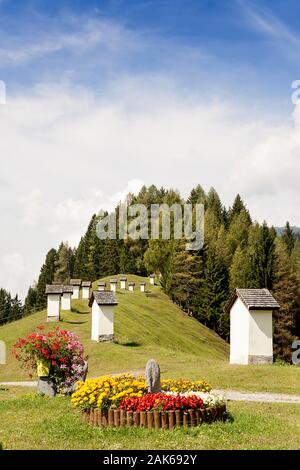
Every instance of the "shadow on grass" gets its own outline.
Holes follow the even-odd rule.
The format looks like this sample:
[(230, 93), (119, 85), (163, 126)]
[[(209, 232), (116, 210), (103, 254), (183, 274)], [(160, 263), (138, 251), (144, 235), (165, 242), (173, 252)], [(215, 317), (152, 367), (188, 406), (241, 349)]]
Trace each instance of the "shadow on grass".
[(91, 313), (88, 311), (82, 311), (78, 309), (74, 308), (72, 308), (71, 311), (71, 313), (82, 315), (88, 315)]
[(71, 321), (63, 320), (64, 323), (71, 324), (81, 325), (82, 324), (88, 323), (88, 321)]
[(116, 340), (117, 341), (113, 341), (117, 344), (121, 346), (128, 347), (138, 347), (142, 346), (142, 343), (134, 342), (136, 341), (126, 342), (122, 343)]
[(235, 421), (234, 417), (230, 412), (226, 411), (226, 413), (224, 415), (223, 422), (232, 423)]

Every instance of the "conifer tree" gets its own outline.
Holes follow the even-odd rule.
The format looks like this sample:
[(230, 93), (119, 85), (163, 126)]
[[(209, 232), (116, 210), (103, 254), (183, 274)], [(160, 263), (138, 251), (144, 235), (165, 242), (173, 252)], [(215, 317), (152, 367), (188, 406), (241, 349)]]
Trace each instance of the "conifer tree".
[(196, 313), (197, 311), (200, 299), (200, 291), (203, 284), (203, 263), (200, 253), (195, 251), (187, 251), (184, 240), (177, 240), (173, 242), (172, 268), (168, 275), (168, 281), (166, 286), (166, 290), (172, 299), (184, 309), (190, 312)]
[(188, 204), (206, 204), (206, 195), (204, 190), (200, 184), (194, 188), (192, 189), (188, 198), (187, 201)]
[(51, 249), (46, 256), (45, 262), (42, 267), (40, 275), (38, 279), (37, 286), (37, 301), (36, 305), (37, 309), (42, 309), (46, 307), (47, 302), (47, 298), (45, 292), (47, 284), (51, 284), (54, 280), (55, 270), (55, 266), (57, 253), (55, 249)]
[(9, 295), (6, 291), (6, 290), (1, 288), (0, 291), (0, 324), (3, 324), (9, 321), (10, 315), (10, 300)]
[(69, 246), (67, 242), (65, 243), (62, 242), (59, 247), (57, 254), (55, 265), (55, 270), (54, 281), (62, 284), (69, 282), (73, 275), (73, 250)]
[(27, 295), (25, 300), (24, 307), (24, 311), (25, 315), (28, 315), (34, 312), (36, 308), (37, 302), (37, 286), (35, 285), (29, 287)]
[(275, 297), (280, 306), (280, 311), (274, 311), (273, 321), (274, 325), (274, 356), (285, 361), (290, 362), (292, 353), (292, 343), (297, 335), (297, 317), (300, 313), (300, 303), (299, 292), (296, 277), (292, 269), (291, 262), (286, 244), (282, 241), (278, 241), (276, 249), (276, 255), (273, 291)]
[(210, 209), (213, 213), (217, 219), (219, 223), (220, 223), (224, 222), (223, 217), (224, 213), (223, 211), (223, 207), (220, 198), (218, 194), (214, 188), (211, 188), (208, 193), (206, 199), (207, 209)]
[(246, 252), (239, 245), (236, 250), (231, 263), (229, 276), (230, 278), (230, 289), (232, 290), (236, 288), (244, 288), (248, 287), (247, 276), (247, 263)]
[(201, 302), (199, 306), (199, 317), (200, 321), (220, 334), (226, 337), (228, 334), (228, 326), (224, 320), (223, 315), (223, 310), (229, 294), (228, 275), (226, 267), (220, 258), (216, 254), (213, 248), (207, 247), (205, 255), (206, 258), (204, 272), (205, 279), (201, 293)]
[(228, 248), (232, 257), (239, 245), (243, 249), (247, 247), (248, 241), (249, 228), (251, 224), (246, 210), (242, 208), (240, 212), (231, 217), (231, 221), (229, 226), (227, 238)]
[(247, 255), (248, 271), (247, 287), (256, 288), (265, 288), (272, 289), (275, 245), (276, 233), (274, 229), (269, 229), (265, 221), (262, 226), (256, 225), (252, 227), (249, 233), (250, 238), (249, 241), (248, 251)]
[(19, 319), (23, 317), (24, 313), (24, 308), (22, 304), (17, 295), (13, 299), (11, 294), (4, 289), (0, 289), (0, 325), (14, 321)]
[(295, 246), (296, 240), (297, 238), (294, 232), (290, 226), (289, 222), (287, 222), (284, 229), (281, 237), (286, 247), (288, 255), (290, 256)]
[(231, 223), (233, 219), (241, 214), (241, 212), (244, 212), (246, 216), (247, 224), (249, 225), (252, 223), (249, 211), (247, 209), (240, 195), (238, 193), (234, 201), (233, 206), (229, 209), (228, 214), (229, 223)]

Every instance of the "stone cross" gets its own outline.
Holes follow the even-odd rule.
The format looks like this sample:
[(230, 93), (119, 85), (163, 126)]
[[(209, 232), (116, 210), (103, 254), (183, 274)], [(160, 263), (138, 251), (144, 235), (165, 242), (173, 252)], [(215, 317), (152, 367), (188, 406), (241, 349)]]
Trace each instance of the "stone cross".
[(150, 359), (147, 364), (146, 367), (145, 375), (149, 393), (158, 393), (161, 391), (160, 374), (160, 368), (158, 364), (154, 359)]

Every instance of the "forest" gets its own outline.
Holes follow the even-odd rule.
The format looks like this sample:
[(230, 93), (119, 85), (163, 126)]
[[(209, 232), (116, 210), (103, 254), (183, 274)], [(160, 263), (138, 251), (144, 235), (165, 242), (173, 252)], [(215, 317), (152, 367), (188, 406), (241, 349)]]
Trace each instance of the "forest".
[[(268, 226), (266, 222), (260, 224), (253, 219), (241, 197), (237, 195), (231, 207), (227, 208), (223, 205), (217, 191), (213, 187), (207, 192), (199, 185), (191, 190), (189, 197), (185, 201), (177, 190), (152, 187), (143, 187), (138, 194), (128, 194), (126, 204), (145, 204), (150, 211), (150, 204), (203, 204), (205, 211), (205, 245), (200, 251), (186, 251), (185, 240), (154, 240), (110, 239), (100, 240), (96, 233), (96, 226), (100, 219), (100, 215), (94, 214), (77, 248), (70, 247), (67, 242), (62, 242), (59, 247), (48, 252), (36, 283), (29, 288), (24, 306), (16, 299), (11, 299), (8, 293), (0, 289), (0, 322), (10, 321), (46, 307), (45, 285), (53, 282), (68, 283), (70, 279), (75, 277), (93, 281), (102, 277), (122, 273), (145, 275), (152, 273), (159, 275), (162, 287), (168, 296), (188, 314), (194, 317), (228, 341), (229, 337), (229, 318), (224, 312), (224, 306), (233, 288), (269, 288), (281, 306), (280, 312), (274, 312), (274, 355), (276, 359), (291, 362), (291, 347), (293, 340), (300, 337), (300, 243), (299, 233), (287, 222), (284, 228), (277, 229)], [(115, 208), (117, 214), (120, 205)]]

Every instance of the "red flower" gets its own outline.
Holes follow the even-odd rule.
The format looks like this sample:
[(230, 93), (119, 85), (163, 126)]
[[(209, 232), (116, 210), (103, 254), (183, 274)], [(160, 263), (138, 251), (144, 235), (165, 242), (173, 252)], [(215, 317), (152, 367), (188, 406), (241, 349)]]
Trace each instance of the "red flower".
[(57, 364), (58, 363), (54, 360), (51, 361), (53, 362), (51, 362), (53, 366), (56, 366)]
[(183, 409), (185, 410), (190, 409), (197, 409), (203, 407), (203, 401), (195, 395), (188, 397), (167, 395), (163, 393), (159, 393), (155, 394), (147, 394), (142, 397), (138, 398), (126, 398), (120, 403), (120, 408), (129, 411), (141, 411), (162, 410), (166, 411), (170, 410)]

